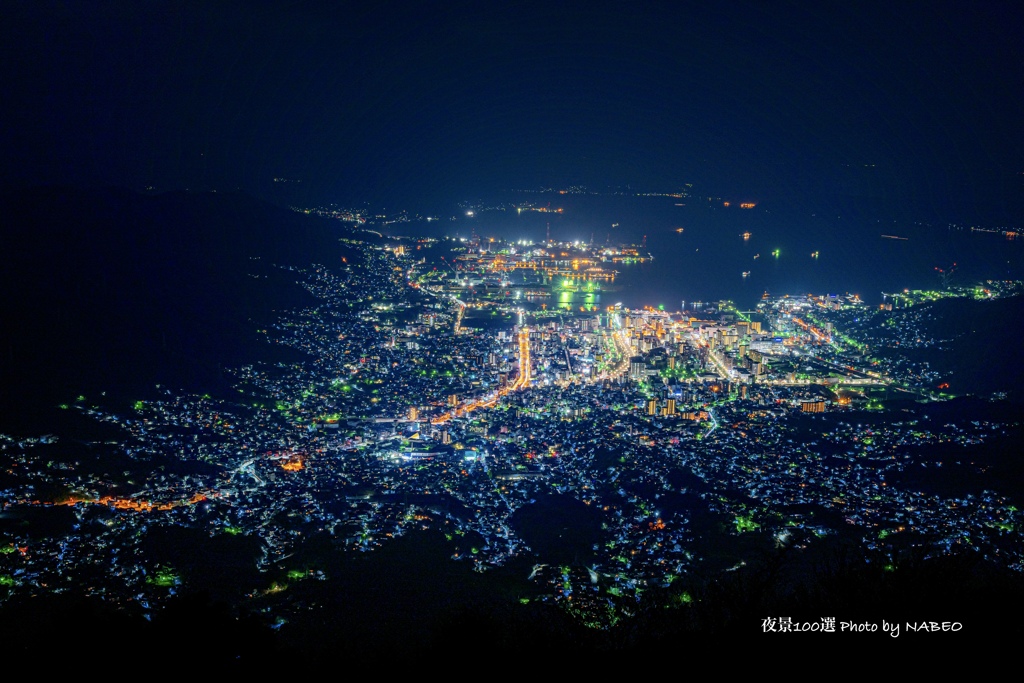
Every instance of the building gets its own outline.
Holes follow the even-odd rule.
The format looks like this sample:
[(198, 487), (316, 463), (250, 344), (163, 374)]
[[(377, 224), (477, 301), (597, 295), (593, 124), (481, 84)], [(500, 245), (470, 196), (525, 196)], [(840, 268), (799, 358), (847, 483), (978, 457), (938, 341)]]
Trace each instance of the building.
[(824, 399), (819, 398), (817, 399), (801, 400), (801, 411), (807, 413), (820, 413), (825, 411), (825, 404)]
[(674, 416), (676, 412), (676, 399), (672, 398), (668, 398), (666, 401), (666, 404), (662, 410), (662, 415), (667, 416)]

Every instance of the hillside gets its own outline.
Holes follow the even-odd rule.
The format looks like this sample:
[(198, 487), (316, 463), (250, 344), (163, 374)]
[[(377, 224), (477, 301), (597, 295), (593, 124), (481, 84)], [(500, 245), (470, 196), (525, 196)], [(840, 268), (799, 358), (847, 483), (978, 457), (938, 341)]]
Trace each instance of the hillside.
[(0, 197), (0, 209), (5, 217), (0, 285), (5, 293), (0, 308), (6, 332), (0, 346), (0, 427), (38, 429), (42, 412), (77, 395), (105, 391), (128, 398), (159, 383), (208, 391), (222, 385), (220, 367), (266, 355), (270, 350), (257, 339), (258, 323), (273, 319), (275, 310), (303, 305), (313, 300), (282, 269), (271, 266), (338, 263), (342, 249), (337, 239), (346, 229), (339, 224), (267, 204), (242, 194), (180, 193), (147, 196), (116, 188), (93, 190), (45, 187)]

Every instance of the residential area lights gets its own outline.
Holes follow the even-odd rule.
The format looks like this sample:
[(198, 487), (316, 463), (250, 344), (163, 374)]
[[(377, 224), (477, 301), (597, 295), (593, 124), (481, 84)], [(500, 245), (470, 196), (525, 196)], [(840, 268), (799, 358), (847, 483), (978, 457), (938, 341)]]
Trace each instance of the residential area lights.
[(287, 621), (307, 607), (287, 586), (325, 577), (310, 549), (366, 553), (423, 528), (440, 531), (452, 558), (483, 572), (534, 555), (517, 525), (517, 513), (556, 499), (580, 508), (596, 522), (580, 552), (587, 562), (554, 566), (540, 560), (530, 575), (538, 600), (557, 602), (588, 623), (605, 624), (633, 613), (645, 592), (706, 568), (706, 547), (740, 563), (735, 535), (762, 534), (766, 543), (801, 549), (838, 535), (893, 562), (909, 547), (931, 553), (965, 549), (1000, 557), (1007, 566), (1024, 571), (1023, 516), (1006, 494), (988, 489), (969, 494), (929, 492), (911, 478), (942, 464), (927, 454), (941, 451), (946, 468), (971, 461), (970, 451), (1014, 428), (999, 417), (933, 414), (934, 403), (902, 403), (899, 412), (886, 409), (892, 391), (933, 402), (941, 382), (956, 385), (909, 351), (947, 344), (927, 334), (928, 307), (873, 311), (851, 296), (769, 298), (744, 317), (728, 302), (693, 306), (684, 314), (651, 310), (547, 311), (458, 289), (411, 248), (403, 251), (351, 239), (347, 261), (338, 267), (274, 268), (310, 293), (312, 304), (285, 312), (257, 332), (271, 346), (290, 350), (285, 360), (266, 360), (227, 369), (235, 396), (197, 396), (161, 387), (123, 410), (82, 395), (62, 407), (125, 434), (64, 457), (51, 437), (2, 440), (13, 471), (2, 495), (5, 516), (58, 505), (71, 518), (65, 530), (43, 535), (12, 524), (0, 552), (0, 580), (10, 596), (33, 596), (74, 586), (118, 605), (149, 611), (194, 577), (160, 564), (146, 551), (145, 534), (171, 529), (195, 539), (246, 537), (260, 584), (244, 588), (261, 615)]

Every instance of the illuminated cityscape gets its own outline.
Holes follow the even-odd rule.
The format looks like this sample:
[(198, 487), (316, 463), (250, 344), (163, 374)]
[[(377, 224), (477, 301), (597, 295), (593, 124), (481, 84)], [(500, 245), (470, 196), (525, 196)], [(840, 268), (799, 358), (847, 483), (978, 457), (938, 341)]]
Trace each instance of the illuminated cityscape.
[[(694, 572), (732, 570), (748, 561), (745, 536), (764, 548), (806, 549), (837, 537), (894, 566), (908, 553), (970, 549), (1024, 572), (1021, 514), (1009, 496), (995, 491), (961, 495), (926, 493), (912, 484), (911, 467), (942, 467), (912, 455), (923, 448), (970, 449), (1003, 436), (1016, 422), (928, 417), (951, 396), (941, 373), (903, 358), (876, 356), (869, 348), (921, 349), (945, 342), (916, 330), (913, 318), (899, 317), (943, 296), (987, 299), (1019, 295), (1019, 281), (935, 293), (905, 292), (873, 311), (857, 296), (773, 296), (744, 313), (725, 300), (680, 311), (556, 303), (558, 292), (569, 286), (586, 300), (590, 269), (606, 259), (625, 269), (641, 259), (633, 249), (597, 249), (576, 245), (504, 245), (487, 239), (468, 247), (458, 240), (404, 239), (375, 244), (356, 235), (345, 240), (354, 257), (341, 266), (285, 269), (315, 300), (309, 307), (285, 313), (260, 333), (271, 345), (302, 350), (310, 362), (249, 364), (230, 369), (237, 395), (233, 400), (166, 390), (115, 413), (86, 395), (62, 407), (119, 429), (119, 439), (92, 446), (141, 468), (142, 478), (89, 474), (82, 460), (54, 460), (61, 437), (5, 438), (4, 451), (12, 467), (4, 498), (5, 515), (28, 515), (32, 509), (65, 509), (66, 530), (46, 538), (8, 528), (0, 570), (9, 597), (86, 589), (111, 604), (152, 610), (199, 579), (192, 571), (147, 553), (145, 539), (167, 528), (246, 545), (256, 570), (235, 600), (277, 626), (302, 618), (287, 589), (298, 582), (326, 578), (327, 561), (301, 550), (319, 536), (335, 553), (370, 552), (413, 532), (441, 532), (452, 559), (485, 573), (535, 557), (522, 600), (560, 605), (582, 623), (603, 630), (631, 617), (645, 592), (683, 586)], [(536, 534), (524, 520), (526, 510), (552, 508), (556, 500), (574, 506), (597, 526), (573, 541), (575, 561), (540, 557), (527, 539)], [(894, 400), (910, 407), (898, 418), (875, 419)], [(459, 254), (453, 265), (437, 251), (447, 244)]]
[(1024, 315), (1024, 146), (1021, 42), (1009, 9), (957, 0), (940, 5), (699, 3), (647, 6), (522, 3), (387, 5), (168, 2), (12, 3), (2, 29), (5, 54), (0, 202), (4, 223), (0, 355), (0, 638), (15, 663), (67, 662), (78, 671), (150, 674), (155, 661), (247, 667), (287, 660), (299, 670), (358, 661), (456, 661), (468, 656), (660, 655), (693, 637), (842, 639), (848, 630), (891, 644), (943, 634), (987, 643), (1024, 630), (1015, 615), (1024, 604), (1024, 434), (1018, 330)]

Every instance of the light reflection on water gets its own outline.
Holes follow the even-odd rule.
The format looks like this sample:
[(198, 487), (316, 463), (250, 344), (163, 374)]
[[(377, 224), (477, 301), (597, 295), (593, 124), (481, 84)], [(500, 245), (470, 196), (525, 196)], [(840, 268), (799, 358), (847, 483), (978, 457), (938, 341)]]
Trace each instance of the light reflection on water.
[[(971, 284), (986, 279), (1022, 279), (1022, 241), (943, 225), (928, 225), (862, 217), (757, 207), (751, 210), (713, 206), (695, 200), (678, 207), (676, 198), (644, 197), (568, 196), (557, 199), (565, 211), (558, 215), (508, 211), (479, 211), (472, 220), (419, 225), (437, 236), (475, 233), (507, 240), (534, 240), (538, 245), (545, 237), (549, 223), (552, 240), (577, 240), (599, 244), (643, 244), (655, 260), (642, 264), (605, 264), (618, 272), (614, 283), (601, 283), (601, 291), (583, 292), (555, 289), (550, 298), (536, 299), (539, 305), (562, 308), (601, 307), (620, 302), (630, 308), (664, 305), (667, 311), (679, 310), (681, 302), (731, 300), (743, 309), (754, 307), (765, 291), (774, 294), (858, 294), (869, 304), (880, 302), (881, 292), (938, 288), (941, 283), (937, 268), (947, 269), (955, 262), (959, 268), (953, 284)], [(528, 196), (511, 194), (504, 201), (525, 201)]]

